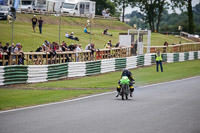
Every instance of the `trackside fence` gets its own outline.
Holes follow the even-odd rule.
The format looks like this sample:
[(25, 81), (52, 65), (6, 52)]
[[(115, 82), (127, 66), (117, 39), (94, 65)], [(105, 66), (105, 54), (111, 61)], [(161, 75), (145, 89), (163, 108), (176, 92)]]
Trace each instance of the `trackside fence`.
[[(78, 77), (86, 76), (104, 73), (116, 71), (125, 68), (131, 69), (139, 67), (152, 65), (156, 63), (155, 58), (155, 53), (151, 53), (153, 54), (148, 54), (136, 56), (127, 57), (119, 58), (115, 58), (100, 60), (93, 61), (79, 62), (71, 62), (58, 64), (46, 65), (25, 65), (1, 66), (0, 69), (0, 86), (5, 85), (23, 83), (31, 83), (44, 82), (52, 80), (56, 80), (65, 78)], [(189, 51), (191, 52), (173, 53), (163, 53), (163, 62), (170, 63), (191, 60), (195, 60), (200, 59), (200, 51)]]
[(6, 52), (2, 53), (2, 57), (0, 60), (0, 66), (11, 65), (40, 65), (59, 64), (69, 62), (78, 62), (95, 61), (104, 59), (117, 58), (127, 57), (131, 56), (131, 47), (122, 47), (120, 48), (105, 49), (95, 50), (97, 51), (86, 50), (79, 52), (68, 51), (66, 52), (58, 52), (55, 54), (54, 54), (47, 52), (27, 52), (19, 53), (15, 54), (13, 53), (9, 55)]
[[(66, 52), (58, 52), (54, 54), (47, 52), (26, 52), (15, 54), (11, 53), (13, 54), (8, 55), (6, 52), (2, 53), (2, 58), (0, 58), (0, 66), (13, 65), (41, 65), (60, 64), (70, 62), (79, 62), (96, 61), (100, 61), (104, 59), (118, 58), (116, 62), (123, 62), (123, 58), (131, 57), (132, 56), (134, 52), (132, 50), (135, 48), (131, 47), (120, 47), (122, 48), (102, 49), (98, 49), (95, 51), (86, 50), (79, 52), (68, 51)], [(155, 53), (159, 48), (162, 53), (176, 53), (194, 51), (199, 51), (200, 49), (200, 44), (199, 42), (197, 43), (191, 43), (172, 45), (167, 46), (169, 47), (163, 46), (151, 46), (150, 49), (150, 53)], [(144, 60), (139, 58), (144, 58), (145, 55), (137, 58), (141, 59), (136, 62), (140, 65), (143, 61)], [(143, 53), (147, 53), (147, 48), (148, 47), (144, 46)], [(117, 66), (115, 67), (119, 68), (122, 66)]]

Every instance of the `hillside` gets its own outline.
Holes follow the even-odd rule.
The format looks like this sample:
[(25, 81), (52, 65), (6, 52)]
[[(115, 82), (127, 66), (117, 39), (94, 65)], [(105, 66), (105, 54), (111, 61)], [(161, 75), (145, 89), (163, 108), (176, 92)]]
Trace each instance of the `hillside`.
[[(15, 44), (19, 42), (23, 45), (23, 47), (24, 51), (28, 52), (29, 51), (35, 51), (37, 47), (39, 47), (42, 43), (43, 45), (44, 40), (48, 40), (50, 42), (56, 41), (57, 43), (59, 40), (59, 24), (58, 26), (59, 21), (58, 17), (54, 16), (42, 16), (44, 21), (43, 30), (43, 34), (39, 34), (39, 30), (37, 26), (36, 33), (33, 32), (31, 22), (32, 15), (24, 14), (17, 14), (17, 19), (15, 23), (14, 24), (14, 42)], [(119, 33), (126, 33), (128, 28), (129, 30), (131, 27), (119, 21), (105, 20), (100, 20), (94, 19), (92, 23), (92, 33), (95, 34), (91, 36), (92, 43), (95, 43), (95, 47), (100, 49), (104, 47), (105, 43), (107, 43), (109, 39), (110, 40), (111, 40), (114, 45), (118, 42), (119, 38)], [(62, 16), (61, 31), (61, 41), (65, 41), (68, 45), (72, 43), (77, 43), (82, 44), (84, 48), (89, 42), (90, 44), (90, 35), (88, 34), (83, 33), (83, 30), (86, 25), (86, 23), (87, 19), (85, 18), (63, 17)], [(7, 21), (0, 21), (0, 37), (1, 35), (0, 41), (4, 44), (7, 42), (11, 43), (12, 32), (11, 28), (11, 24), (8, 24)], [(169, 36), (158, 34), (154, 34), (153, 32), (151, 40), (153, 46), (154, 45), (162, 45), (166, 40), (170, 44), (179, 42), (179, 38), (177, 38), (173, 36)], [(69, 33), (74, 32), (74, 35), (78, 37), (81, 41), (75, 41), (65, 38), (65, 32)], [(108, 28), (110, 33), (114, 35), (112, 37), (103, 35), (100, 35), (104, 28)], [(182, 41), (182, 43), (186, 42), (187, 41)], [(39, 18), (38, 14), (36, 17)]]
[[(132, 27), (128, 25), (119, 21), (112, 20), (106, 19), (92, 19), (92, 27), (95, 28), (102, 28), (102, 29), (106, 28), (118, 30), (127, 30), (131, 28)], [(84, 27), (88, 24), (87, 23), (88, 18), (70, 17), (62, 17), (61, 22), (62, 25), (67, 26), (73, 26)], [(40, 16), (43, 18), (44, 22), (44, 24), (48, 24), (57, 25), (59, 24), (59, 17), (58, 17), (54, 15), (47, 16), (47, 15), (37, 15), (35, 16), (39, 19)], [(17, 22), (21, 22), (30, 23), (33, 16), (34, 15), (28, 14), (17, 14)]]

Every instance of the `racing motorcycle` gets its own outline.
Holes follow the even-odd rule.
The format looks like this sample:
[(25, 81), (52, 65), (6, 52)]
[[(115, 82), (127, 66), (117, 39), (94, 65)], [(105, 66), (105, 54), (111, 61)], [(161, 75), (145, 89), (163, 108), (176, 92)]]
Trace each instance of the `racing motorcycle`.
[(127, 100), (130, 93), (130, 89), (129, 86), (130, 81), (128, 77), (127, 76), (123, 76), (121, 80), (120, 78), (120, 87), (121, 85), (120, 95), (123, 101), (126, 97)]

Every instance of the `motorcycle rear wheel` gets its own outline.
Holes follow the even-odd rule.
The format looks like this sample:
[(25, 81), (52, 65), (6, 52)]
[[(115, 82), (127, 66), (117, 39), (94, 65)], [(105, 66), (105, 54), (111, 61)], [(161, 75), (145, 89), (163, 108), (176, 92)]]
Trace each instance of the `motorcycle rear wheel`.
[(128, 95), (126, 95), (126, 100), (128, 100)]

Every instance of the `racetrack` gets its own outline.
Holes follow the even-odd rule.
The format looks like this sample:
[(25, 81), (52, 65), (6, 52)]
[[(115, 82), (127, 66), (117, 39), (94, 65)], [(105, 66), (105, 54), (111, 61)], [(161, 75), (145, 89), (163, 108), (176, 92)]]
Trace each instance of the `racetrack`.
[(73, 100), (66, 102), (44, 106), (4, 112), (0, 112), (0, 133), (134, 133), (199, 133), (200, 131), (200, 77), (191, 78), (182, 80), (136, 88), (133, 98), (123, 101), (119, 98), (115, 98), (115, 93), (111, 93), (87, 98), (83, 98), (79, 100)]

